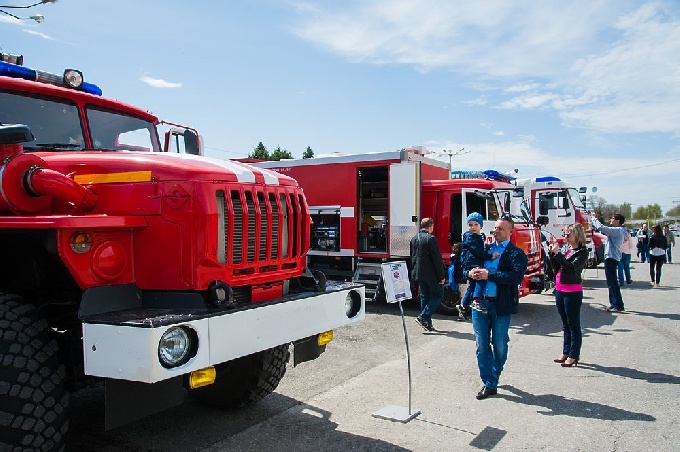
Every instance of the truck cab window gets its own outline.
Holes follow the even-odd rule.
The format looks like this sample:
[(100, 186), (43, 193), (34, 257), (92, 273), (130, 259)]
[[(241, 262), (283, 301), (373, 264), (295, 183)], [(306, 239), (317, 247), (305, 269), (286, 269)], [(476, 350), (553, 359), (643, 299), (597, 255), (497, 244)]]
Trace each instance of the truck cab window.
[(89, 105), (86, 110), (86, 114), (94, 147), (114, 150), (147, 151), (160, 152), (160, 147), (156, 127), (152, 122), (137, 117), (125, 115), (118, 112), (112, 112)]
[(36, 140), (24, 144), (24, 148), (28, 151), (35, 150), (52, 150), (59, 151), (64, 149), (73, 150), (78, 150), (84, 147), (82, 128), (77, 106), (73, 103), (66, 100), (45, 99), (39, 96), (32, 96), (6, 91), (0, 91), (0, 123), (7, 124), (23, 124), (29, 127)]

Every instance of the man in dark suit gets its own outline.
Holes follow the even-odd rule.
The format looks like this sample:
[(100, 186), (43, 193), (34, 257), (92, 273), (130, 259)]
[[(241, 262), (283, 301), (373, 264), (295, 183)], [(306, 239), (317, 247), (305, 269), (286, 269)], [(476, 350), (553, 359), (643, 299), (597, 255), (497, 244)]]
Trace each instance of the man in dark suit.
[(446, 272), (437, 240), (432, 233), (434, 229), (434, 222), (432, 218), (422, 218), (421, 223), (421, 230), (410, 241), (410, 253), (412, 268), (411, 280), (417, 281), (420, 295), (421, 312), (415, 321), (427, 331), (435, 331), (432, 322), (432, 315), (444, 298), (444, 285), (446, 277)]
[(497, 393), (498, 381), (505, 364), (508, 354), (509, 330), (511, 315), (518, 312), (518, 287), (522, 282), (527, 266), (527, 256), (522, 250), (509, 241), (514, 227), (512, 219), (505, 216), (496, 221), (493, 233), (495, 241), (490, 247), (490, 253), (498, 252), (501, 257), (484, 261), (484, 268), (477, 267), (469, 272), (474, 280), (487, 280), (486, 289), (481, 303), (483, 310), (472, 310), (472, 320), (475, 337), (477, 361), (481, 379), (484, 385), (475, 398), (481, 400)]

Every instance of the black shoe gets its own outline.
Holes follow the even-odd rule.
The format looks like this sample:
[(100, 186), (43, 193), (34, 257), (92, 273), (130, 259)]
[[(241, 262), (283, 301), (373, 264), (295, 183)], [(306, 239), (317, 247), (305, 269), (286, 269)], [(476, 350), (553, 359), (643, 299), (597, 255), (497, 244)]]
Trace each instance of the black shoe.
[(493, 389), (485, 386), (477, 393), (476, 397), (478, 400), (482, 400), (490, 396), (498, 394), (497, 393), (497, 389)]
[(429, 331), (433, 331), (435, 330), (433, 326), (432, 325), (427, 323), (422, 319), (420, 317), (416, 317), (416, 321), (424, 330)]

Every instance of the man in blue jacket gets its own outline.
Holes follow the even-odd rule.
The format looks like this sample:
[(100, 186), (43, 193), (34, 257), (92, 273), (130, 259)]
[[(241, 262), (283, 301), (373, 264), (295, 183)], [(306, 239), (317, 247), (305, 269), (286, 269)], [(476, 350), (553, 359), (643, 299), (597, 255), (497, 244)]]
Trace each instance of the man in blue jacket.
[(493, 233), (495, 240), (488, 250), (492, 253), (497, 252), (501, 255), (498, 259), (486, 260), (483, 268), (475, 268), (469, 273), (474, 280), (487, 280), (484, 296), (481, 302), (483, 310), (472, 310), (472, 323), (475, 336), (477, 361), (481, 379), (484, 385), (475, 397), (480, 401), (497, 393), (498, 382), (507, 358), (511, 315), (518, 312), (518, 287), (522, 282), (526, 271), (528, 259), (523, 251), (509, 241), (514, 227), (512, 219), (505, 216), (496, 221)]
[(436, 238), (432, 233), (434, 229), (434, 222), (432, 218), (422, 218), (421, 223), (421, 230), (410, 241), (410, 254), (412, 266), (411, 271), (411, 279), (418, 282), (420, 296), (421, 312), (415, 321), (426, 331), (435, 331), (432, 322), (432, 315), (444, 298), (444, 285), (447, 273), (443, 263), (440, 249)]

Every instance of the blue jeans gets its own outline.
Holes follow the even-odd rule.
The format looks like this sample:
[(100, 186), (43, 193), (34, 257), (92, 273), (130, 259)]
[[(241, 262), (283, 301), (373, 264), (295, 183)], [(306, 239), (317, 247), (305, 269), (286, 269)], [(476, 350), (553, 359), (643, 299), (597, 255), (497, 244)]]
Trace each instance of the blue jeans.
[[(622, 253), (622, 257), (618, 265), (618, 278), (619, 284), (621, 287), (624, 283), (631, 284), (632, 282), (630, 268), (631, 255), (629, 254)], [(624, 273), (625, 275), (625, 281), (624, 278)]]
[(605, 275), (609, 293), (609, 297), (610, 307), (622, 310), (624, 309), (624, 305), (618, 280), (618, 261), (610, 258), (606, 258), (604, 263)]
[(467, 282), (468, 284), (467, 289), (462, 299), (461, 304), (462, 306), (466, 307), (470, 306), (473, 298), (473, 294), (478, 283), (478, 281), (470, 278), (468, 278)]
[(672, 247), (668, 246), (670, 247), (666, 248), (666, 253), (667, 263), (672, 263), (672, 250), (671, 252)]
[(440, 284), (436, 284), (432, 285), (423, 281), (419, 281), (420, 300), (421, 312), (418, 317), (426, 323), (431, 325), (432, 321), (432, 315), (440, 304), (444, 299), (444, 286)]
[(511, 314), (500, 316), (496, 316), (496, 304), (482, 299), (481, 304), (488, 312), (483, 313), (476, 310), (472, 310), (472, 321), (476, 344), (476, 353), (480, 377), (486, 387), (493, 389), (497, 388), (499, 379), (508, 355), (509, 329), (511, 318)]
[(583, 291), (573, 292), (562, 292), (555, 290), (556, 307), (561, 318), (563, 326), (563, 349), (562, 353), (573, 359), (579, 359), (582, 340), (582, 335), (580, 319), (580, 314), (583, 298)]
[(642, 244), (641, 248), (639, 249), (640, 253), (640, 255), (641, 263), (648, 262), (649, 262), (649, 256), (650, 258), (649, 249), (649, 245), (647, 244)]

